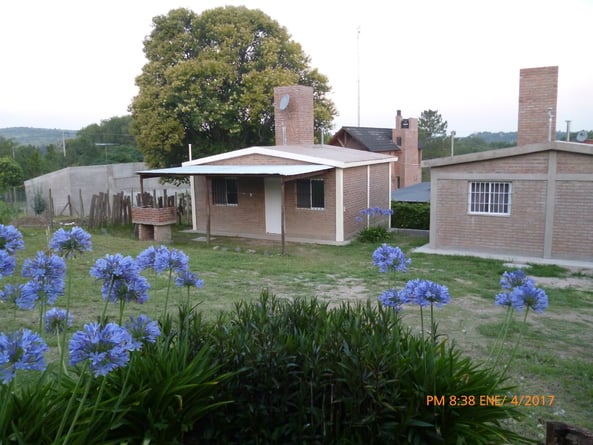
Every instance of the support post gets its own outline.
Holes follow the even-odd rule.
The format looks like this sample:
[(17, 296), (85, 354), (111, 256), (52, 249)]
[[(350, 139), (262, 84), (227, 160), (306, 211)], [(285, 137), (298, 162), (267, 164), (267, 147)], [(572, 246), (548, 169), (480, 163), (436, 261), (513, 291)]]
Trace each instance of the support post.
[(281, 178), (280, 184), (281, 186), (280, 196), (281, 202), (281, 254), (284, 255), (286, 250), (285, 249), (285, 183), (284, 178)]

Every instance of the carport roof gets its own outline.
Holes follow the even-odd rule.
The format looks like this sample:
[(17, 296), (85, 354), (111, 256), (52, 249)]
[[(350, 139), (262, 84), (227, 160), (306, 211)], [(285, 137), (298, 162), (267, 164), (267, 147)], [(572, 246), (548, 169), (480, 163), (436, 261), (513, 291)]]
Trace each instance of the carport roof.
[(231, 176), (235, 175), (266, 176), (294, 176), (311, 174), (335, 168), (333, 166), (318, 164), (314, 165), (189, 165), (178, 167), (159, 169), (137, 171), (136, 173), (142, 177), (181, 176), (206, 175), (207, 176)]

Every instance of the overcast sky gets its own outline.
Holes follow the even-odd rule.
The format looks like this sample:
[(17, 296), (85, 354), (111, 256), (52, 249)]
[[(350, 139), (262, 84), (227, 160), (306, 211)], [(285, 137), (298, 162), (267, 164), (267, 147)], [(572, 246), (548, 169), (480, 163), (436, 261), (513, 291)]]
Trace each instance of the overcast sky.
[(438, 110), (459, 137), (479, 131), (516, 131), (520, 68), (559, 66), (557, 125), (559, 130), (566, 130), (566, 120), (571, 120), (571, 131), (593, 130), (593, 63), (591, 59), (593, 0), (450, 0), (369, 0), (359, 1), (327, 0), (288, 2), (277, 0), (83, 0), (2, 0), (0, 4), (0, 58), (0, 128), (19, 126), (78, 130), (85, 126), (128, 113), (128, 107), (137, 91), (134, 80), (144, 65), (143, 40), (152, 31), (152, 17), (166, 14), (173, 8), (184, 7), (199, 13), (206, 9), (228, 5), (241, 5), (261, 10), (283, 26), (311, 58), (311, 65), (327, 76), (339, 115), (334, 122), (334, 129), (346, 126), (394, 127), (396, 110), (401, 109), (404, 117), (417, 117), (426, 109)]

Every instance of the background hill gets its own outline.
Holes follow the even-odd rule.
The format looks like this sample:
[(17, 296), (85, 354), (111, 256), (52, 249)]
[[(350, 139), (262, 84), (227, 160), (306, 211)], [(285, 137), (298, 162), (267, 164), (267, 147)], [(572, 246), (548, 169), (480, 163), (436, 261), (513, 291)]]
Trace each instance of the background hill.
[(53, 129), (26, 127), (10, 127), (8, 128), (0, 128), (0, 137), (11, 140), (17, 144), (26, 146), (29, 145), (37, 147), (45, 147), (51, 144), (61, 147), (63, 138), (67, 139), (76, 137), (78, 130)]

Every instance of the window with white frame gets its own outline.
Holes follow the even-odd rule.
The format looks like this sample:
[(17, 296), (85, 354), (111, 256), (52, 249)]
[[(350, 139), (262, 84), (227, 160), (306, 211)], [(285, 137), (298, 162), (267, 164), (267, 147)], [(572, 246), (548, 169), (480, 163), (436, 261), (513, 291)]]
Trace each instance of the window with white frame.
[(511, 182), (469, 182), (468, 193), (468, 209), (469, 213), (474, 214), (511, 215)]
[(323, 178), (311, 178), (309, 179), (300, 179), (296, 181), (297, 199), (297, 208), (324, 209), (324, 182)]
[(237, 181), (233, 178), (212, 178), (212, 193), (213, 203), (217, 205), (238, 205)]

